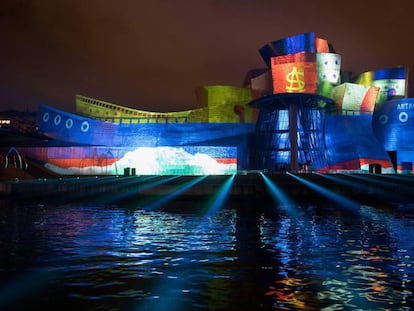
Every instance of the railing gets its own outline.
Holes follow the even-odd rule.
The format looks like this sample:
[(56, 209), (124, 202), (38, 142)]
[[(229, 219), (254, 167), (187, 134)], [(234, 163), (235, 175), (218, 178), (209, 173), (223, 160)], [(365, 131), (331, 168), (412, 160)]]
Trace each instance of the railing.
[(102, 121), (121, 124), (119, 123), (126, 124), (136, 124), (159, 123), (187, 123), (188, 121), (188, 116), (164, 116), (156, 117), (153, 116), (149, 117), (95, 117), (95, 119)]
[(327, 115), (351, 115), (349, 116), (362, 115), (373, 114), (373, 111), (365, 110), (356, 110), (338, 109), (328, 109), (327, 111)]

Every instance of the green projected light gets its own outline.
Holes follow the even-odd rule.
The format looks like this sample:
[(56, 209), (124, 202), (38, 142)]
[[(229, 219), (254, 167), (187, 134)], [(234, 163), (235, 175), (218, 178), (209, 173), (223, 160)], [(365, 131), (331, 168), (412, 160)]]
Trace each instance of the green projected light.
[[(210, 147), (207, 151), (211, 153), (209, 154), (202, 152), (191, 152), (179, 147), (140, 147), (119, 155), (121, 156), (114, 161), (103, 158), (93, 164), (86, 166), (80, 165), (86, 162), (86, 158), (82, 157), (75, 161), (75, 156), (71, 156), (70, 167), (66, 159), (56, 159), (51, 165), (50, 161), (44, 165), (49, 169), (59, 174), (66, 175), (76, 174), (83, 175), (122, 175), (128, 172), (127, 175), (189, 175), (193, 176), (208, 175), (232, 175), (237, 173), (237, 151), (235, 147), (221, 148)], [(72, 150), (67, 150), (68, 154)]]

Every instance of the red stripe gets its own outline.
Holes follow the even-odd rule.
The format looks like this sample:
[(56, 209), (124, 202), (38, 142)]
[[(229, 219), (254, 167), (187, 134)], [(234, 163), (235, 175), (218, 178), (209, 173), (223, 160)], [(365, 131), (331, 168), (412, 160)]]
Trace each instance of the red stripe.
[(375, 164), (379, 164), (384, 168), (391, 168), (393, 166), (391, 162), (386, 160), (368, 159), (360, 159), (361, 166), (364, 165)]
[(102, 159), (92, 158), (55, 158), (51, 159), (48, 159), (47, 162), (54, 165), (62, 168), (79, 167), (81, 168), (95, 166), (103, 167), (111, 165), (115, 162), (119, 160), (118, 158), (106, 158)]
[(237, 158), (215, 158), (215, 159), (218, 163), (225, 164), (237, 164)]
[(356, 159), (331, 166), (320, 169), (319, 172), (327, 172), (333, 170), (358, 170), (360, 169), (362, 165), (376, 164), (380, 164), (382, 168), (391, 168), (393, 164), (389, 161), (385, 160), (372, 159), (368, 159), (364, 158), (366, 159)]

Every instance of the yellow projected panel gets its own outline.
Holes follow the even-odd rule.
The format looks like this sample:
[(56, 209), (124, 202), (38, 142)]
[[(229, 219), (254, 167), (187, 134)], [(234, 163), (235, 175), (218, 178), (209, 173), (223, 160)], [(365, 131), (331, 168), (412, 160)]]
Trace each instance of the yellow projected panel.
[(257, 113), (255, 108), (252, 108), (246, 105), (252, 100), (252, 93), (251, 89), (228, 86), (204, 86), (196, 90), (196, 95), (203, 108), (182, 111), (170, 112), (154, 112), (135, 109), (79, 95), (76, 96), (76, 109), (79, 114), (89, 117), (117, 123), (121, 122), (128, 123), (168, 123), (201, 122), (255, 122)]
[(252, 99), (252, 92), (250, 89), (230, 86), (213, 85), (215, 86), (203, 86), (195, 90), (199, 104), (200, 105), (208, 108), (208, 122), (212, 123), (223, 122), (238, 122), (245, 123), (255, 122), (257, 113), (256, 109), (252, 108), (247, 105)]
[(77, 95), (76, 98), (76, 107), (77, 113), (88, 117), (102, 119), (111, 122), (144, 123), (166, 123), (164, 122), (179, 123), (188, 122), (192, 119), (192, 122), (206, 122), (207, 118), (207, 112), (202, 109), (198, 109), (173, 112), (156, 112), (140, 110), (127, 107), (88, 97)]

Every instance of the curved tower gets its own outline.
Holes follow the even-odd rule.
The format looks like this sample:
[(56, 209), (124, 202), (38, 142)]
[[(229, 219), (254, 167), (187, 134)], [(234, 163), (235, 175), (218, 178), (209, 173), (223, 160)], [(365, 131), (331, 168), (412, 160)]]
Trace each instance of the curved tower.
[(302, 93), (280, 93), (260, 98), (250, 103), (253, 107), (257, 107), (260, 111), (254, 135), (251, 162), (253, 168), (275, 172), (279, 172), (288, 170), (293, 171), (299, 171), (310, 165), (315, 169), (325, 168), (328, 164), (325, 155), (324, 130), (325, 107), (329, 106), (333, 104), (333, 100), (317, 95)]

